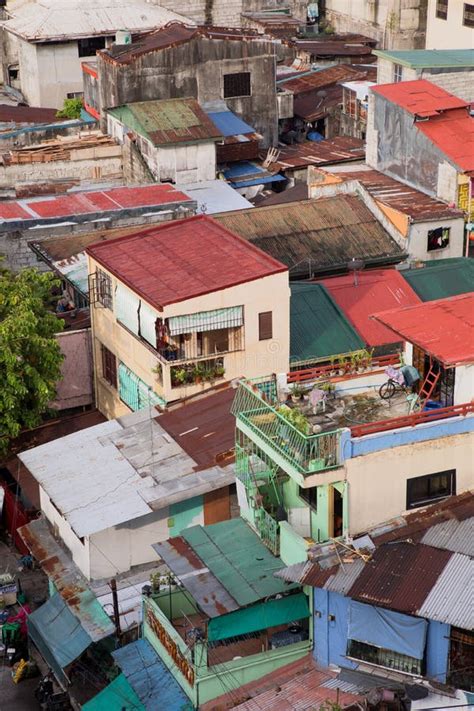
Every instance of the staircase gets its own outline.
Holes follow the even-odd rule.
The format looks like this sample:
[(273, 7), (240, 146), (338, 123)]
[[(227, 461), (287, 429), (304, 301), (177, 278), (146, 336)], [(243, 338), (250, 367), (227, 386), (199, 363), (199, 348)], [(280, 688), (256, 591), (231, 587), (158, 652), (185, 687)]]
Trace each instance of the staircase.
[(417, 404), (419, 409), (422, 410), (427, 400), (429, 400), (440, 378), (441, 372), (439, 368), (436, 372), (431, 363), (429, 370), (421, 386), (420, 390), (418, 394), (418, 399)]

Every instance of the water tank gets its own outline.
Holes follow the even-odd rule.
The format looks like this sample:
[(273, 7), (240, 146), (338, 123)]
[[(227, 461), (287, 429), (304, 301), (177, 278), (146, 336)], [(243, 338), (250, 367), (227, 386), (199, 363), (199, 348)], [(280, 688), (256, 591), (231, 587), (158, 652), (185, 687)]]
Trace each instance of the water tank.
[(120, 45), (126, 45), (131, 44), (132, 40), (132, 37), (130, 32), (125, 30), (119, 30), (116, 32), (115, 39), (115, 44)]

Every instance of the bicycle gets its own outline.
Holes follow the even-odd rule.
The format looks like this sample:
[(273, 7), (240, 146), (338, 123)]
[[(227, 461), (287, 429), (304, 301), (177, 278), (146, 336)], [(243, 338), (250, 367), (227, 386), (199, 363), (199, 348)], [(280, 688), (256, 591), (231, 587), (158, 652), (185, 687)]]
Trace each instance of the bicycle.
[(389, 365), (384, 372), (388, 375), (388, 380), (380, 386), (378, 393), (383, 400), (388, 400), (392, 398), (397, 391), (407, 393), (408, 389), (402, 372)]

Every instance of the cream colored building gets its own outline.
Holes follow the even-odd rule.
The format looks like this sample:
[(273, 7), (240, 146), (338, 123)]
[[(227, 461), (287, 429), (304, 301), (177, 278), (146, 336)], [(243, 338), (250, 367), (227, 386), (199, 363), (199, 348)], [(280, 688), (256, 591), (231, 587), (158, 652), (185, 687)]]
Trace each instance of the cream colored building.
[(272, 372), (287, 372), (289, 365), (289, 302), (290, 294), (287, 268), (209, 218), (201, 216), (165, 225), (128, 237), (108, 241), (88, 248), (89, 272), (92, 285), (91, 302), (96, 398), (98, 408), (110, 419), (152, 404), (160, 406), (201, 392), (212, 386), (242, 376), (256, 378)]
[(426, 49), (466, 49), (474, 47), (474, 3), (468, 3), (463, 0), (428, 0), (426, 32)]

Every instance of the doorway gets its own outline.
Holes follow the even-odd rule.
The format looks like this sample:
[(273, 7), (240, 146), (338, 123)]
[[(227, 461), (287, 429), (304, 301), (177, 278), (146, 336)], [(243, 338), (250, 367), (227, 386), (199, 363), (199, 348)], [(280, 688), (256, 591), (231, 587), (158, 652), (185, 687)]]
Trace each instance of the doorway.
[(343, 490), (339, 492), (339, 487), (344, 487), (344, 484), (337, 484), (328, 487), (328, 532), (330, 538), (336, 538), (343, 535)]

